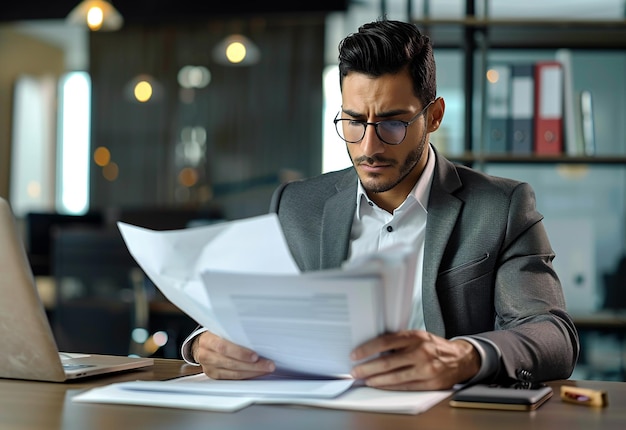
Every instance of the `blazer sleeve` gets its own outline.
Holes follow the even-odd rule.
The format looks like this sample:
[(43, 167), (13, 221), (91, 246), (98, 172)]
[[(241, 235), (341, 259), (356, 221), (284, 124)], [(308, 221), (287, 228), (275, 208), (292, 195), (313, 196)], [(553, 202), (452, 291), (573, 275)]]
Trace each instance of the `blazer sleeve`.
[(552, 264), (554, 255), (540, 214), (536, 211), (534, 193), (528, 184), (521, 184), (512, 191), (504, 236), (496, 263), (494, 292), (495, 330), (481, 333), (476, 337), (489, 340), (500, 349), (502, 360), (501, 378), (544, 380), (567, 378), (571, 375), (579, 354), (579, 341), (575, 326), (567, 311), (561, 284)]

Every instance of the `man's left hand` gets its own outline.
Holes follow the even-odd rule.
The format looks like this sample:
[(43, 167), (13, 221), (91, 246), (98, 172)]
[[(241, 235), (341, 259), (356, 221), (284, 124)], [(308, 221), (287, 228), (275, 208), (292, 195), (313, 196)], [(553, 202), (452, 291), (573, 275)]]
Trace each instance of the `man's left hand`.
[(392, 390), (432, 390), (449, 389), (458, 383), (466, 381), (478, 373), (481, 364), (479, 354), (469, 342), (461, 339), (451, 341), (422, 330), (410, 330), (394, 333), (384, 334), (361, 345), (352, 351), (351, 356), (352, 361), (360, 361), (375, 356), (370, 360), (356, 365), (351, 372), (354, 379), (362, 379), (367, 386)]

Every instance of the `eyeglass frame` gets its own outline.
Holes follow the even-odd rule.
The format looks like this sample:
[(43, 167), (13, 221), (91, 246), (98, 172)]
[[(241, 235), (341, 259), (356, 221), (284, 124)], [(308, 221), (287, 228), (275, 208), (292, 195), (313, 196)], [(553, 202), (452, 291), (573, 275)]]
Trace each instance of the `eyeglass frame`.
[[(391, 146), (400, 145), (405, 140), (407, 133), (408, 126), (415, 122), (418, 118), (424, 114), (427, 110), (436, 100), (431, 100), (424, 108), (408, 121), (400, 120), (396, 119), (392, 120), (385, 120), (374, 122), (361, 121), (345, 118), (337, 118), (341, 114), (341, 110), (337, 113), (333, 121), (337, 133), (341, 139), (348, 143), (354, 144), (362, 141), (365, 136), (367, 130), (367, 126), (370, 125), (374, 126), (375, 132), (380, 141), (388, 145), (393, 145)], [(404, 135), (400, 141), (396, 143), (390, 143), (383, 139), (379, 134), (378, 127), (381, 123), (390, 122), (392, 121), (402, 123), (404, 126)], [(349, 141), (340, 134), (337, 124), (341, 121), (349, 121), (363, 125), (363, 133), (360, 139), (353, 141)]]

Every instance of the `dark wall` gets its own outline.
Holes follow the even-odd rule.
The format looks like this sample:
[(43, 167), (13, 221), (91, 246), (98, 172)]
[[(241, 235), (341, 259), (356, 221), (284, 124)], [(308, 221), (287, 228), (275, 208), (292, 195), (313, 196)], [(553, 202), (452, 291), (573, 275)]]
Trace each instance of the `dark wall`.
[[(224, 1), (174, 0), (111, 0), (110, 2), (122, 15), (127, 23), (148, 22), (171, 22), (175, 20), (187, 21), (191, 20), (216, 18), (221, 15), (240, 16), (252, 14), (283, 13), (308, 13), (338, 11), (343, 11), (347, 9), (348, 0), (319, 0), (310, 2), (275, 0), (239, 0), (234, 2)], [(31, 0), (27, 2), (6, 0), (0, 4), (0, 21), (43, 19), (64, 19), (74, 7), (79, 4), (81, 0)]]
[[(109, 148), (113, 160), (120, 168), (116, 181), (105, 180), (102, 169), (91, 163), (91, 208), (168, 205), (219, 205), (228, 219), (266, 213), (272, 191), (284, 178), (285, 170), (303, 176), (318, 174), (321, 168), (322, 75), (324, 64), (324, 16), (298, 18), (274, 17), (163, 25), (145, 24), (125, 25), (121, 31), (92, 33), (90, 40), (90, 71), (93, 89), (92, 130), (92, 150), (100, 146)], [(260, 62), (247, 66), (229, 66), (218, 64), (212, 57), (213, 48), (230, 33), (242, 33), (255, 42), (261, 53)], [(182, 153), (182, 131), (187, 127), (201, 127), (207, 131), (201, 159), (195, 167), (199, 181), (192, 187), (181, 187), (178, 180), (181, 170), (191, 164)], [(206, 88), (194, 90), (191, 104), (188, 91), (183, 101), (177, 79), (180, 68), (188, 64), (205, 66), (211, 71), (211, 82)], [(159, 84), (153, 101), (143, 104), (131, 100), (128, 84), (141, 73), (151, 74)]]

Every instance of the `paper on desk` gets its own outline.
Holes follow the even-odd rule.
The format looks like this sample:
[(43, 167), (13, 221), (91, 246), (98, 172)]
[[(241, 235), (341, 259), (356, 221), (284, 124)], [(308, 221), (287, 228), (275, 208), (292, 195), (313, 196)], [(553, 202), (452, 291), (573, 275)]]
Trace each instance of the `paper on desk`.
[[(432, 391), (406, 392), (382, 390), (366, 387), (349, 387), (349, 381), (314, 381), (308, 386), (303, 385), (303, 381), (286, 381), (271, 388), (268, 381), (213, 381), (203, 374), (179, 378), (171, 381), (125, 382), (92, 389), (73, 398), (76, 402), (126, 404), (226, 411), (235, 411), (253, 403), (264, 404), (292, 404), (328, 408), (402, 414), (417, 414), (425, 411), (449, 396), (452, 391)], [(252, 382), (266, 384), (265, 388), (251, 386)], [(307, 387), (313, 394), (305, 397)], [(290, 395), (281, 396), (285, 391), (290, 391)], [(221, 391), (224, 395), (215, 395)], [(238, 391), (242, 396), (236, 396)]]
[(74, 396), (72, 400), (76, 402), (133, 405), (144, 406), (167, 407), (186, 409), (194, 409), (225, 412), (233, 412), (243, 408), (253, 403), (255, 399), (241, 396), (200, 395), (181, 392), (174, 395), (169, 391), (145, 391), (141, 392), (124, 389), (124, 382), (90, 389)]
[(261, 398), (334, 398), (346, 391), (355, 381), (348, 379), (297, 379), (274, 377), (259, 378), (247, 380), (213, 380), (203, 374), (199, 374), (168, 381), (134, 381), (121, 383), (120, 387), (126, 390), (141, 392), (163, 392), (205, 395), (234, 396)]
[(274, 404), (285, 404), (300, 405), (335, 409), (354, 410), (370, 412), (402, 414), (419, 414), (429, 409), (449, 396), (453, 391), (390, 391), (361, 386), (352, 388), (336, 398), (331, 399), (313, 398), (273, 398), (255, 399), (255, 403)]

